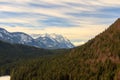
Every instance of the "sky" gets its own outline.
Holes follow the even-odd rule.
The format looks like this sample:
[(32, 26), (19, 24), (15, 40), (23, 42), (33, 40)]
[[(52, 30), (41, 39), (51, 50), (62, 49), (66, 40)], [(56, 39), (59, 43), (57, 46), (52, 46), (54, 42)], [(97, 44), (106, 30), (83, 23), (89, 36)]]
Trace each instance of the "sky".
[(0, 0), (0, 27), (5, 29), (11, 32), (24, 32), (30, 34), (42, 34), (49, 33), (49, 34), (53, 33), (60, 34), (67, 38), (75, 45), (80, 45), (86, 42), (90, 39), (92, 38), (103, 31), (111, 25), (116, 19), (120, 17), (120, 1), (118, 0)]

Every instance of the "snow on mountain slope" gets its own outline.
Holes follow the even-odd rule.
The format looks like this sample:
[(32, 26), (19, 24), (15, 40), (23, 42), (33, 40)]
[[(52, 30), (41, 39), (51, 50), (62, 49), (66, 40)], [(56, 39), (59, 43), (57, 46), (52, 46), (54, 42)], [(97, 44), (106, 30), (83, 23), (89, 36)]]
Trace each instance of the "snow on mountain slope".
[(74, 46), (69, 40), (65, 38), (61, 35), (55, 34), (40, 34), (36, 36), (40, 36), (39, 37), (35, 39), (33, 38), (29, 35), (25, 33), (19, 32), (17, 32), (11, 33), (2, 28), (0, 28), (0, 40), (12, 43), (22, 44), (32, 46), (43, 48), (49, 49), (53, 49), (66, 48), (73, 48)]
[(16, 32), (12, 33), (12, 35), (16, 43), (26, 44), (31, 43), (35, 42), (34, 41), (34, 39), (30, 36), (24, 33), (19, 32)]
[(0, 28), (0, 40), (2, 40), (8, 42), (12, 42), (12, 36), (9, 32), (4, 29)]
[(35, 40), (39, 43), (43, 43), (41, 44), (43, 45), (40, 44), (40, 46), (46, 46), (44, 47), (51, 48), (73, 48), (74, 46), (69, 40), (65, 38), (61, 35), (55, 34), (43, 34), (38, 36), (40, 37)]
[(7, 31), (4, 29), (0, 28), (0, 40), (12, 43), (22, 44), (27, 45), (32, 45), (30, 46), (36, 45), (36, 44), (33, 38), (27, 34), (21, 32), (17, 32), (11, 33)]

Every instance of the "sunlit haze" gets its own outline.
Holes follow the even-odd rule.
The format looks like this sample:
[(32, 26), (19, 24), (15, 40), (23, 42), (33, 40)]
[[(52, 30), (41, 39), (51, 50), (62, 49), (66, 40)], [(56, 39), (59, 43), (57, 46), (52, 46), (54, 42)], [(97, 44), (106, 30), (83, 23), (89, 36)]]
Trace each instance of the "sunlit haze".
[(120, 6), (120, 1), (118, 0), (0, 0), (0, 27), (5, 29), (11, 32), (24, 32), (30, 34), (36, 34), (53, 33), (60, 34), (69, 39), (72, 43), (76, 45), (80, 45), (84, 43), (95, 36), (96, 35), (103, 31), (113, 22), (118, 18), (119, 18)]

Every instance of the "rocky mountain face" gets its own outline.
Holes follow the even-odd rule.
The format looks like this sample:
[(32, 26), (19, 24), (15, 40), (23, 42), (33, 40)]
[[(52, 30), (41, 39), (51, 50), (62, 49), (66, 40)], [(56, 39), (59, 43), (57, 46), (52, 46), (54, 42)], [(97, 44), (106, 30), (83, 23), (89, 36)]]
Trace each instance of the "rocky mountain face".
[(38, 41), (39, 46), (43, 46), (43, 48), (73, 48), (74, 47), (72, 43), (67, 39), (60, 35), (54, 34), (45, 34), (41, 35), (38, 35), (40, 36), (36, 39), (35, 40), (37, 43)]
[(2, 28), (0, 28), (0, 40), (7, 42), (18, 44), (22, 44), (32, 46), (43, 48), (48, 49), (53, 49), (68, 48), (73, 48), (74, 46), (69, 40), (60, 35), (54, 34), (49, 34), (39, 35), (39, 37), (35, 39), (33, 38), (29, 35), (25, 33), (19, 32), (17, 32), (11, 33), (6, 30)]

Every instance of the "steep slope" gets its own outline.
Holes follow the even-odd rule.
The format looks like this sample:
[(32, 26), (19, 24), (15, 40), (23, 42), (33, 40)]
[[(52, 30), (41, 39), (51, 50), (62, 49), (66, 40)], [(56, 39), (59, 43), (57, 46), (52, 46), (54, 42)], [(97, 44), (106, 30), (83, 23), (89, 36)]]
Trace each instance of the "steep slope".
[(9, 41), (12, 42), (11, 38), (12, 38), (11, 34), (9, 32), (2, 28), (0, 28), (0, 40), (3, 40), (7, 42)]
[(35, 39), (34, 39), (29, 35), (25, 33), (19, 32), (17, 32), (11, 33), (2, 28), (0, 28), (0, 40), (15, 44), (22, 44), (36, 47), (48, 49), (54, 49), (69, 48), (73, 48), (74, 46), (70, 41), (63, 37), (64, 36), (54, 34), (54, 35), (45, 34), (43, 38), (43, 35), (40, 35), (40, 37)]
[(6, 30), (2, 28), (0, 28), (0, 40), (11, 43), (17, 44), (21, 44), (35, 46), (36, 44), (36, 43), (32, 37), (27, 34), (21, 32), (17, 32), (11, 33)]
[(21, 44), (33, 46), (37, 46), (37, 42), (35, 42), (35, 41), (30, 35), (20, 32), (13, 32), (15, 33), (11, 33), (13, 41), (12, 43), (16, 43)]
[(50, 49), (54, 49), (65, 48), (73, 48), (74, 46), (69, 40), (60, 35), (54, 34), (42, 34), (44, 35), (39, 35), (39, 38), (36, 39), (36, 42), (38, 42), (38, 45), (44, 48)]
[[(48, 59), (42, 60), (37, 59), (32, 62), (30, 62), (26, 65), (27, 64), (24, 64), (20, 67), (15, 68), (11, 74), (12, 77), (11, 80), (120, 80), (120, 41), (120, 19), (119, 19), (114, 23), (106, 30), (105, 31), (83, 45), (75, 48), (69, 53), (63, 56), (56, 57)], [(44, 64), (43, 62), (44, 60)]]

